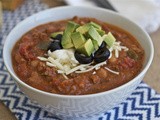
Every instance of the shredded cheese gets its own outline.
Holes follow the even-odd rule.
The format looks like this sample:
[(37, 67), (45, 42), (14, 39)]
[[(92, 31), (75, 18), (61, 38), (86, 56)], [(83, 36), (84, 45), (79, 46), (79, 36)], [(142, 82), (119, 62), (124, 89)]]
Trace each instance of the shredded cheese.
[(39, 60), (44, 61), (48, 61), (48, 59), (43, 57), (37, 57)]
[(62, 70), (63, 68), (63, 66), (58, 62), (51, 57), (48, 58), (49, 62), (50, 62), (56, 66), (58, 68)]
[(49, 62), (46, 62), (46, 65), (50, 67), (57, 67), (55, 65)]
[(65, 79), (69, 79), (68, 78), (64, 73), (62, 74)]
[(119, 75), (119, 72), (114, 71), (110, 69), (107, 67), (105, 67), (105, 69), (112, 73)]
[(126, 51), (128, 51), (128, 48), (125, 46), (121, 46), (120, 43), (122, 42), (119, 41), (117, 42), (115, 42), (112, 47), (109, 48), (110, 53), (109, 60), (112, 56), (112, 52), (115, 51), (115, 57), (118, 58), (119, 56), (119, 52), (123, 50)]
[(67, 74), (65, 75), (67, 75), (76, 71), (79, 70), (79, 69), (89, 65), (90, 64), (84, 64), (86, 65), (81, 64), (83, 65), (80, 65), (76, 67), (75, 67), (69, 71), (65, 73)]
[(74, 73), (81, 73), (88, 72), (96, 68), (100, 68), (98, 67), (102, 66), (106, 64), (106, 60), (105, 62), (101, 62), (101, 63), (94, 65), (96, 66), (92, 66), (88, 69), (83, 71), (77, 71)]
[(128, 51), (129, 49), (125, 46), (121, 46), (121, 49), (125, 50), (123, 51)]
[(58, 73), (62, 74), (63, 73), (64, 75), (64, 71), (60, 70), (57, 70)]
[(94, 74), (92, 75), (96, 74), (95, 70), (92, 74)]
[(118, 49), (115, 49), (115, 57), (118, 58), (119, 57), (119, 53)]

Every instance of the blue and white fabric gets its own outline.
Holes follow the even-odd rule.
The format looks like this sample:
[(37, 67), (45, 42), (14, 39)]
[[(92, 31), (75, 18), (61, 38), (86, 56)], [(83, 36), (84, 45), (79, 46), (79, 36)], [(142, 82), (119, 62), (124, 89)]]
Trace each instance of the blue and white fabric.
[[(26, 0), (24, 4), (14, 12), (5, 11), (3, 12), (3, 16), (4, 22), (2, 27), (0, 30), (0, 99), (13, 113), (17, 118), (19, 120), (60, 120), (60, 119), (44, 110), (40, 106), (36, 104), (31, 102), (19, 89), (16, 85), (14, 81), (9, 74), (5, 68), (2, 56), (3, 46), (6, 36), (15, 25), (25, 18), (37, 12), (49, 8), (44, 4), (37, 0)], [(146, 84), (143, 81), (130, 96), (122, 103), (116, 107), (112, 109), (111, 110), (101, 114), (97, 119), (100, 120), (160, 120), (160, 94), (158, 94), (151, 88)]]

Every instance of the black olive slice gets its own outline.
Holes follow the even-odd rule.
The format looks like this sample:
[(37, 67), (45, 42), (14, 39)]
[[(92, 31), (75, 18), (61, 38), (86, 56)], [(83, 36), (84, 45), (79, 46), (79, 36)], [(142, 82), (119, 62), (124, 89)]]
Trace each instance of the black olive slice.
[(62, 34), (59, 34), (54, 37), (50, 37), (54, 40), (58, 40), (61, 41), (62, 37)]
[(48, 50), (50, 50), (52, 52), (59, 49), (63, 49), (62, 48), (60, 41), (55, 41), (57, 40), (53, 41), (52, 41), (48, 48)]
[(106, 41), (105, 43), (104, 40), (99, 48), (103, 48), (106, 47), (107, 43), (106, 45)]
[(85, 56), (85, 55), (80, 53), (76, 51), (75, 50), (75, 54), (74, 54), (77, 61), (81, 64), (87, 64), (92, 62), (93, 60), (93, 55), (91, 53), (91, 56)]
[(94, 54), (94, 60), (97, 64), (98, 63), (102, 62), (108, 59), (110, 55), (110, 51), (105, 47), (101, 48), (99, 48)]
[(55, 38), (55, 39), (62, 40), (62, 34), (58, 34)]

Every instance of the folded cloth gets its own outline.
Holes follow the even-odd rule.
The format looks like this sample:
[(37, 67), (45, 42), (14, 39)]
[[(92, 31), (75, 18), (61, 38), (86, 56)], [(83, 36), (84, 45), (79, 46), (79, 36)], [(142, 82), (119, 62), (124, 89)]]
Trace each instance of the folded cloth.
[[(160, 94), (157, 94), (154, 90), (144, 83), (142, 82), (132, 94), (123, 102), (119, 105), (112, 109), (103, 113), (99, 116), (93, 120), (107, 120), (105, 119), (112, 120), (144, 120), (156, 120), (154, 119), (160, 120)], [(51, 114), (46, 111), (39, 106), (39, 105), (32, 102), (19, 90), (14, 81), (6, 70), (4, 66), (3, 57), (2, 59), (3, 42), (1, 42), (5, 40), (5, 37), (2, 38), (0, 34), (0, 88), (0, 99), (13, 113), (17, 118), (19, 120), (61, 120), (58, 118), (53, 114)], [(46, 5), (41, 3), (37, 0), (26, 0), (22, 6), (17, 10), (13, 12), (5, 11), (3, 14), (4, 21), (5, 21), (2, 27), (1, 34), (3, 34), (3, 36), (6, 36), (11, 29), (19, 22), (23, 19), (32, 14), (45, 9), (48, 7)]]
[[(151, 33), (155, 31), (159, 28), (160, 24), (160, 0), (65, 0), (69, 5), (72, 5), (77, 6), (75, 5), (82, 6), (96, 6), (98, 1), (104, 4), (105, 4), (105, 1), (111, 2), (110, 3), (119, 13), (135, 22), (148, 32)], [(96, 1), (96, 3), (94, 2)]]

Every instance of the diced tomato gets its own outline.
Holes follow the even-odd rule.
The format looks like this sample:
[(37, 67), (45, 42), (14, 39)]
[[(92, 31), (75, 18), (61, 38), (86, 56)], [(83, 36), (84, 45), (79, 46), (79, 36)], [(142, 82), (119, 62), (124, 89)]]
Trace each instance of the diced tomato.
[(31, 42), (23, 42), (25, 43), (21, 43), (19, 47), (19, 52), (24, 58), (28, 60), (32, 59), (32, 61), (35, 57), (34, 54), (29, 50), (31, 50), (31, 46), (33, 46), (33, 43)]
[(120, 63), (120, 68), (121, 68), (124, 69), (122, 68), (128, 69), (126, 68), (131, 68), (135, 65), (136, 61), (135, 60), (130, 58), (130, 56), (129, 58), (128, 56), (124, 58)]
[(126, 64), (130, 67), (133, 67), (135, 63), (135, 60), (130, 58), (131, 57), (126, 57), (125, 60)]

